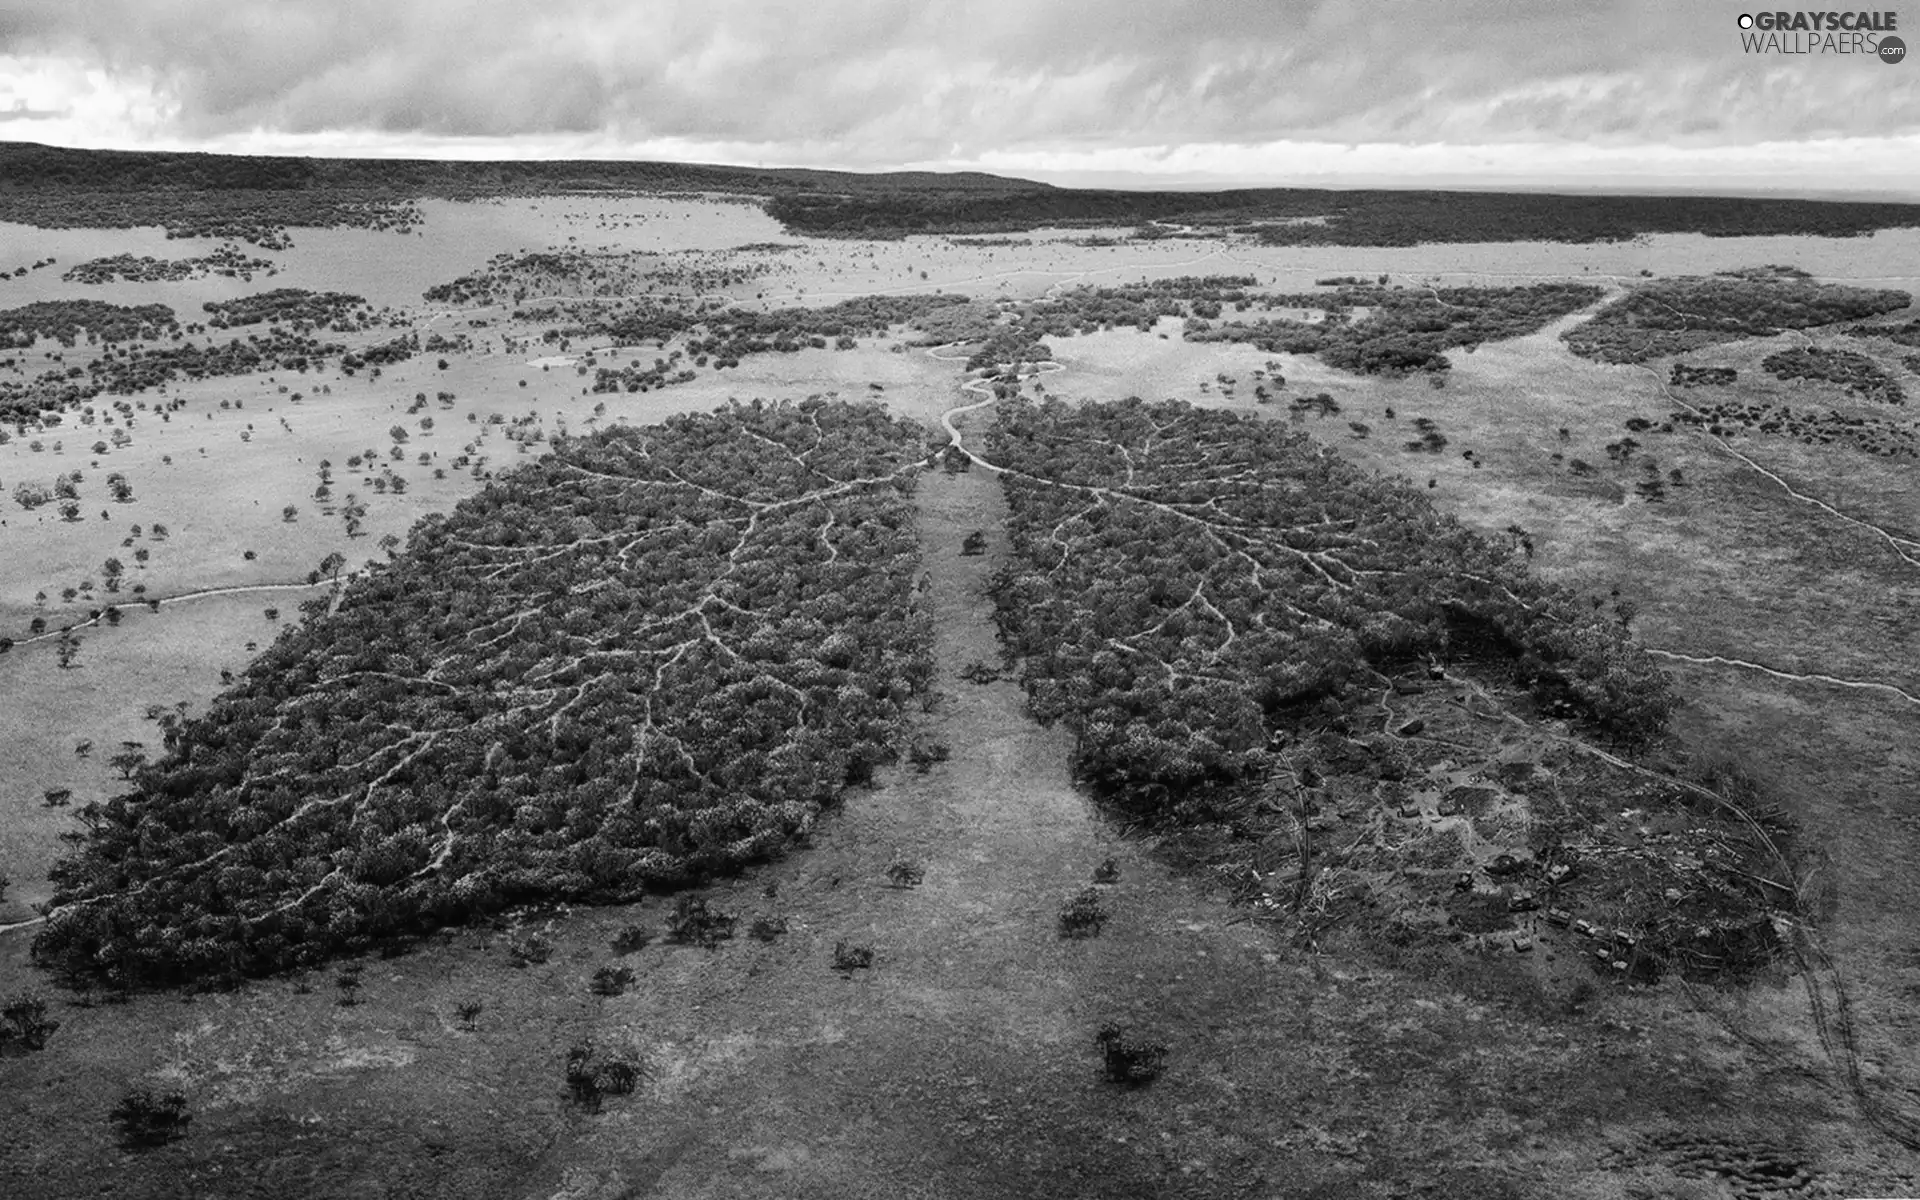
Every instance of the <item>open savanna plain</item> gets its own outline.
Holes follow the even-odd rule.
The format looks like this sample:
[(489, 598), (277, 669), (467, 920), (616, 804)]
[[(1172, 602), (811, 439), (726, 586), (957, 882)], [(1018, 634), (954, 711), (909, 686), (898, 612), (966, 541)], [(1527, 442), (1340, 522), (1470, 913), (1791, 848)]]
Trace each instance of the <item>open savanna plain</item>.
[[(0, 310), (71, 300), (170, 307), (187, 326), (216, 305), (282, 288), (360, 297), (362, 318), (304, 330), (329, 353), (117, 395), (0, 426), (0, 688), (0, 996), (40, 995), (57, 1030), (0, 1063), (0, 1190), (10, 1196), (830, 1197), (1395, 1196), (1774, 1198), (1920, 1191), (1920, 844), (1917, 460), (1920, 347), (1845, 330), (1915, 321), (1911, 304), (1620, 363), (1580, 356), (1564, 336), (1649, 284), (1783, 263), (1821, 283), (1920, 294), (1920, 230), (1844, 238), (1649, 236), (1622, 243), (1289, 248), (1175, 227), (877, 239), (803, 237), (736, 196), (549, 196), (421, 203), (408, 232), (297, 228), (252, 276), (63, 281), (67, 269), (116, 254), (194, 259), (228, 243), (127, 230), (1, 228)], [(1338, 309), (1334, 277), (1466, 306), (1465, 290), (1559, 285), (1523, 333), (1446, 348), (1447, 369), (1364, 375), (1294, 349), (1185, 336), (1190, 329)], [(1161, 281), (1174, 308), (1076, 335), (1021, 333), (1031, 307)], [(1861, 353), (1908, 393), (1905, 406), (1762, 365), (1804, 348)], [(141, 782), (183, 806), (177, 846), (111, 842), (113, 801)], [(185, 1136), (133, 1146), (108, 1113), (140, 1086), (186, 1098)], [(0, 382), (26, 383), (117, 352), (82, 337), (0, 350)], [(834, 335), (752, 328), (749, 315), (826, 310), (887, 296)], [(1672, 675), (1662, 730), (1635, 727), (1630, 695), (1647, 663)], [(173, 887), (246, 949), (197, 925), (128, 900)], [(1515, 664), (1530, 654), (1593, 667), (1558, 692)], [(764, 745), (701, 723), (739, 691)], [(1759, 406), (1859, 420), (1800, 436)], [(1386, 581), (1411, 560), (1457, 588), (1410, 594)], [(1248, 294), (1196, 318), (1191, 278)], [(1103, 686), (1154, 718), (1121, 740)], [(1673, 363), (1735, 370), (1729, 384), (1675, 386)], [(257, 809), (280, 840), (235, 854)], [(1083, 426), (1048, 400), (1112, 404)], [(1165, 559), (1152, 595), (1113, 590)], [(690, 824), (670, 815), (678, 796), (711, 793)], [(345, 691), (346, 674), (389, 676), (387, 690)], [(1262, 293), (1328, 298), (1267, 311)], [(407, 353), (341, 365), (397, 338)]]

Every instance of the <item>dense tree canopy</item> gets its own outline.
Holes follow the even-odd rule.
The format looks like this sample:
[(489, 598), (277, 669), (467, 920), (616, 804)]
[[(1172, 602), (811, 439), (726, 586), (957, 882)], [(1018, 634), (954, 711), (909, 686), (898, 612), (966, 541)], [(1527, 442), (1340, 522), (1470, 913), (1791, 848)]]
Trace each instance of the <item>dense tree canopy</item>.
[(1601, 625), (1564, 594), (1531, 578), (1509, 549), (1478, 537), (1406, 484), (1362, 472), (1286, 427), (1170, 402), (1072, 406), (1052, 400), (1002, 402), (987, 457), (1004, 468), (1016, 562), (995, 584), (1002, 628), (1024, 660), (1023, 678), (1038, 718), (1064, 720), (1077, 736), (1077, 768), (1094, 786), (1135, 806), (1156, 810), (1208, 789), (1256, 779), (1265, 769), (1269, 731), (1287, 715), (1329, 705), (1336, 714), (1374, 665), (1476, 645), (1508, 659), (1541, 696), (1571, 703), (1622, 739), (1646, 739), (1662, 729), (1673, 702), (1669, 681), (1618, 627)]
[(201, 716), (171, 733), (165, 758), (134, 773), (132, 791), (86, 813), (92, 832), (54, 871), (55, 906), (34, 949), (42, 961), (138, 983), (217, 977), (302, 963), (523, 899), (616, 899), (760, 858), (809, 828), (820, 807), (891, 754), (901, 708), (930, 678), (928, 626), (910, 604), (918, 560), (908, 496), (928, 450), (920, 430), (870, 407), (812, 401), (798, 406), (751, 405), (575, 440), (415, 530), (404, 553), (349, 585), (332, 616), (321, 600)]

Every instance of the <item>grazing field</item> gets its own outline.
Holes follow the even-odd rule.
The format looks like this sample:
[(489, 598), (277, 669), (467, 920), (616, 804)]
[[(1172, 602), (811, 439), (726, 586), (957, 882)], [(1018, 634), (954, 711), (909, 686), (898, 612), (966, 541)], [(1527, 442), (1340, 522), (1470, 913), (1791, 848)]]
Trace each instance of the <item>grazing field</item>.
[[(52, 1030), (0, 1038), (16, 1102), (0, 1107), (0, 1185), (8, 1195), (838, 1196), (847, 1195), (1892, 1195), (1919, 1188), (1920, 1045), (1911, 939), (1920, 546), (1911, 337), (1920, 231), (1829, 237), (1650, 232), (1628, 241), (1301, 245), (1191, 216), (939, 235), (815, 237), (737, 194), (448, 195), (427, 190), (368, 219), (105, 229), (0, 226), (6, 422), (0, 425), (0, 736), (0, 1002), (37, 993)], [(150, 1149), (117, 1137), (108, 1112), (137, 1087), (179, 1092), (192, 1123)], [(260, 354), (197, 369), (235, 337)], [(1379, 334), (1421, 353), (1371, 355)]]

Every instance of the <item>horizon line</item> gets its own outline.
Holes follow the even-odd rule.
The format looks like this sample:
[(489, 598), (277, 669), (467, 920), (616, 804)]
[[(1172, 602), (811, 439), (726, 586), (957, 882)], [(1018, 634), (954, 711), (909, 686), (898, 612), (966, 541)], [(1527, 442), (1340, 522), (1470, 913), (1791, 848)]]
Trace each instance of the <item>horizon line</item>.
[(1043, 189), (1153, 193), (1280, 190), (1325, 191), (1406, 191), (1587, 196), (1685, 196), (1849, 202), (1920, 203), (1920, 181), (1876, 186), (1868, 180), (1848, 187), (1822, 187), (1796, 181), (1764, 178), (1757, 171), (1730, 176), (1691, 174), (1577, 176), (1555, 173), (1508, 177), (1495, 173), (1448, 172), (1406, 173), (1308, 171), (1286, 175), (1193, 171), (1168, 173), (1120, 168), (994, 169), (990, 164), (908, 162), (887, 166), (848, 166), (731, 156), (674, 155), (649, 146), (626, 154), (548, 147), (515, 154), (509, 146), (488, 144), (489, 155), (433, 153), (432, 148), (413, 145), (334, 147), (77, 145), (18, 138), (0, 138), (0, 146), (32, 147), (78, 154), (127, 154), (372, 163), (382, 162), (480, 166), (551, 164), (658, 165), (878, 177), (891, 175), (984, 176)]

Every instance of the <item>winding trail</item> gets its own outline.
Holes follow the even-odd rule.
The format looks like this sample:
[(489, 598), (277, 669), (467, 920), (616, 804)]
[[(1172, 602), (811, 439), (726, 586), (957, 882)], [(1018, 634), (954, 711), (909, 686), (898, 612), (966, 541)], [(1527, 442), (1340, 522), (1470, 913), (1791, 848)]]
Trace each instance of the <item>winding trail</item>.
[[(1801, 492), (1779, 475), (1769, 470), (1734, 448), (1724, 439), (1702, 426), (1698, 428), (1702, 436), (1727, 454), (1777, 486), (1794, 499), (1811, 506), (1848, 525), (1871, 532), (1886, 543), (1900, 559), (1910, 566), (1920, 568), (1920, 559), (1911, 552), (1920, 550), (1920, 540), (1898, 535), (1881, 526), (1845, 513), (1825, 502)], [(1635, 368), (1646, 372), (1655, 378), (1667, 400), (1697, 416), (1704, 416), (1701, 410), (1675, 395), (1667, 380), (1655, 370), (1642, 364), (1632, 364)]]
[(142, 608), (152, 611), (155, 606), (173, 605), (222, 596), (265, 592), (308, 591), (342, 585), (362, 574), (365, 570), (356, 570), (313, 583), (299, 582), (240, 585), (202, 589), (161, 597), (138, 596), (129, 598), (124, 604), (116, 602), (102, 606), (102, 613), (71, 624), (63, 629), (54, 629), (14, 640), (15, 646), (56, 639), (64, 632), (97, 626), (105, 619), (105, 607), (116, 607), (126, 616)]
[(1920, 697), (1893, 685), (1879, 682), (1846, 679), (1818, 673), (1797, 673), (1784, 671), (1751, 661), (1715, 655), (1694, 655), (1642, 645), (1643, 649), (1652, 656), (1700, 665), (1722, 665), (1755, 671), (1787, 681), (1819, 683), (1851, 689), (1875, 691), (1893, 695), (1920, 707)]

